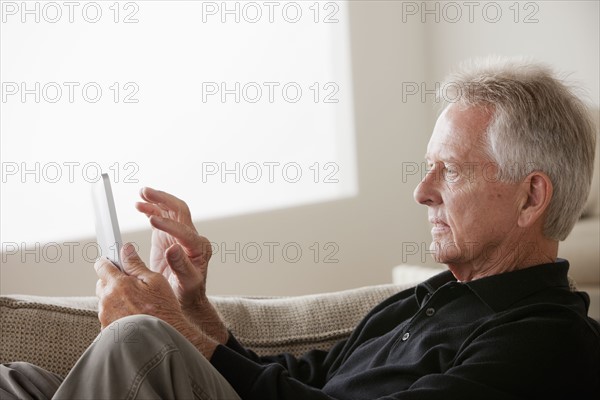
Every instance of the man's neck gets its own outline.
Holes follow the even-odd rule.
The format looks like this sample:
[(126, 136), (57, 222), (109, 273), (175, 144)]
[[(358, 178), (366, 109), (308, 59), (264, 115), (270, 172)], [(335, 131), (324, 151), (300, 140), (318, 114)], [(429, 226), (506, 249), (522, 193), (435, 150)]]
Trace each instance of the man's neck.
[(458, 263), (446, 264), (458, 281), (464, 282), (535, 266), (542, 264), (555, 262), (558, 254), (558, 241), (545, 238), (541, 238), (536, 240), (525, 240), (521, 240), (515, 241), (508, 245), (503, 246), (497, 253), (499, 256), (493, 259), (488, 258), (481, 260), (475, 260), (468, 263)]

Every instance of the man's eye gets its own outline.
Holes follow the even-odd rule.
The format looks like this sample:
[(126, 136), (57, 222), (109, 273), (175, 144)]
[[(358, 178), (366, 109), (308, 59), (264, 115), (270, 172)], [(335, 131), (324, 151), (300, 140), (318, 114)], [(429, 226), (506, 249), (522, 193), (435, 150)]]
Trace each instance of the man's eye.
[(444, 169), (444, 173), (445, 177), (449, 180), (454, 180), (458, 178), (459, 173), (458, 169), (453, 166), (445, 166)]

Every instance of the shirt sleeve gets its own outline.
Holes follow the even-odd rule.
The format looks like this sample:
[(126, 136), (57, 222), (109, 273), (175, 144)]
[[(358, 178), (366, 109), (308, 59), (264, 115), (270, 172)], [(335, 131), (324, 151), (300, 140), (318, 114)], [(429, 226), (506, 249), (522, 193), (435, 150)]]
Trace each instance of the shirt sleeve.
[(282, 354), (277, 356), (259, 357), (251, 351), (244, 348), (232, 337), (226, 346), (219, 345), (215, 351), (210, 361), (232, 386), (242, 399), (272, 400), (300, 399), (304, 400), (319, 399), (333, 400), (319, 389), (324, 385), (331, 361), (336, 357), (336, 352), (344, 346), (342, 341), (328, 352), (315, 350), (309, 352), (302, 356), (297, 358), (290, 354)]

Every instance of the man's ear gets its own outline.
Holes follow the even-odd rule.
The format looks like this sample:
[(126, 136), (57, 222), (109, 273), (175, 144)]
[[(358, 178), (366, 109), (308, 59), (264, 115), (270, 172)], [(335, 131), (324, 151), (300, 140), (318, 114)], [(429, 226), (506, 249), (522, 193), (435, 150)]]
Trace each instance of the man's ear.
[(538, 171), (534, 171), (525, 178), (522, 184), (526, 198), (525, 202), (521, 208), (518, 220), (519, 227), (525, 228), (533, 226), (541, 217), (547, 209), (553, 194), (553, 188), (551, 180), (545, 173)]

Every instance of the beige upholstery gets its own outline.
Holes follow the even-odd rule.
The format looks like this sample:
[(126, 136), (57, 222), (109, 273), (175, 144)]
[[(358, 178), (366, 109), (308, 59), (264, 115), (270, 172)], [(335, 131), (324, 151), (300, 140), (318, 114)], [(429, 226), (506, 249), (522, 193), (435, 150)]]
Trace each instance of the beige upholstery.
[[(312, 348), (327, 349), (336, 342), (348, 336), (352, 329), (371, 308), (389, 296), (416, 283), (412, 282), (401, 285), (384, 285), (355, 289), (341, 292), (297, 297), (260, 299), (233, 297), (211, 297), (211, 300), (223, 317), (228, 327), (244, 345), (263, 355), (288, 352), (298, 355)], [(100, 328), (97, 318), (97, 302), (95, 298), (58, 298), (27, 296), (0, 296), (0, 362), (28, 361), (64, 376), (99, 332)], [(102, 334), (115, 334), (105, 330)]]

